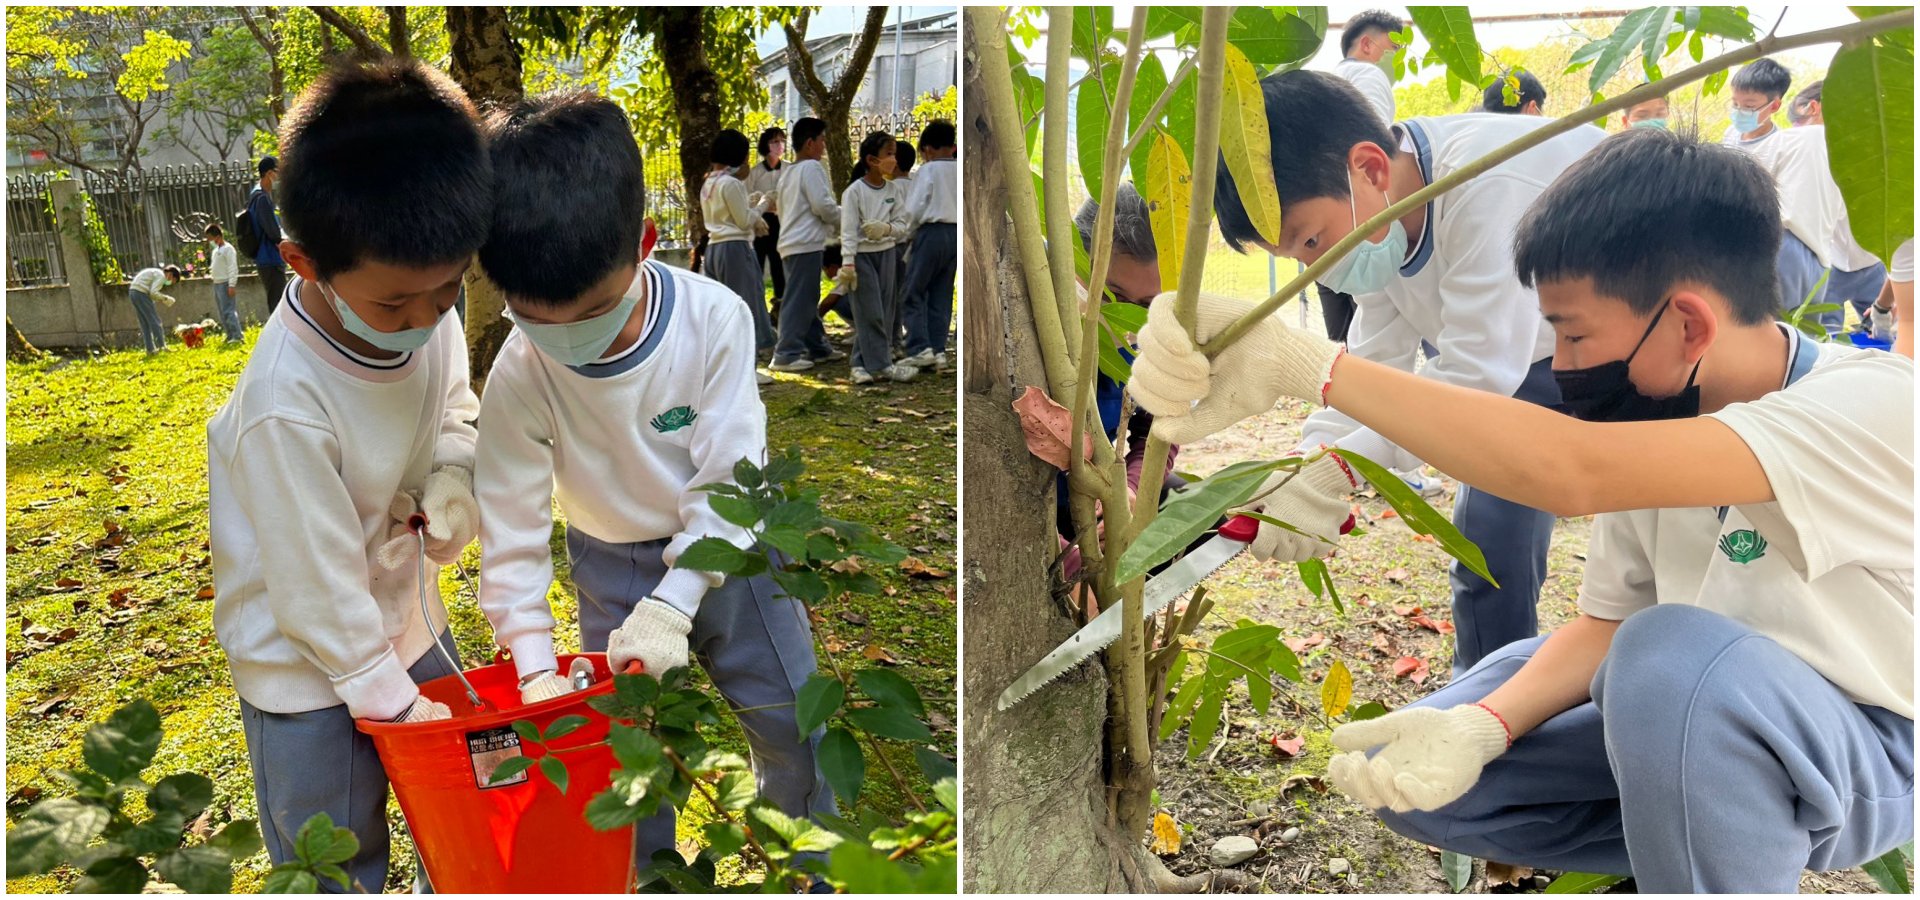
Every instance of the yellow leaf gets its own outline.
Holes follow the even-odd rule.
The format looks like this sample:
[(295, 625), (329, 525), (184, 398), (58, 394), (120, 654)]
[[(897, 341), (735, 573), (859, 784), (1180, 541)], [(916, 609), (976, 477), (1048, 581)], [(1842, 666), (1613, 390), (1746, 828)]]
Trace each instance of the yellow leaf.
[[(1238, 48), (1228, 43), (1226, 50), (1225, 94), (1220, 125), (1219, 145), (1249, 218), (1263, 240), (1271, 244), (1278, 244), (1281, 227), (1281, 212), (1271, 157), (1271, 144), (1263, 93), (1254, 67)], [(1312, 127), (1312, 123), (1301, 123), (1303, 127)]]
[(1145, 187), (1151, 229), (1159, 259), (1161, 291), (1173, 291), (1178, 283), (1190, 215), (1191, 173), (1184, 151), (1172, 137), (1156, 129), (1150, 146)]
[(1179, 853), (1182, 845), (1182, 834), (1173, 817), (1161, 811), (1155, 815), (1152, 828), (1153, 838), (1150, 849), (1154, 854), (1162, 856), (1171, 856)]
[(1322, 685), (1321, 696), (1324, 712), (1329, 718), (1338, 717), (1347, 711), (1351, 703), (1353, 692), (1353, 684), (1351, 674), (1341, 661), (1335, 660)]

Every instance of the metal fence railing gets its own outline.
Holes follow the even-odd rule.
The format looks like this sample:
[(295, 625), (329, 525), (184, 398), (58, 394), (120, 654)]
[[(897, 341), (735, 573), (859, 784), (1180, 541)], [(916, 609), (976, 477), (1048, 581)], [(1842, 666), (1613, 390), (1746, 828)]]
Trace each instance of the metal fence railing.
[[(131, 274), (151, 265), (176, 264), (191, 276), (209, 267), (207, 247), (201, 234), (208, 223), (218, 223), (229, 231), (234, 214), (244, 207), (248, 193), (257, 179), (254, 168), (246, 161), (229, 161), (211, 165), (171, 166), (134, 172), (124, 179), (111, 174), (83, 173), (80, 184), (91, 196), (108, 234), (110, 246), (123, 272)], [(252, 271), (252, 260), (241, 259), (241, 272)]]
[(48, 208), (49, 177), (44, 175), (22, 175), (8, 179), (5, 222), (8, 263), (6, 284), (9, 288), (64, 284), (67, 279), (55, 221)]

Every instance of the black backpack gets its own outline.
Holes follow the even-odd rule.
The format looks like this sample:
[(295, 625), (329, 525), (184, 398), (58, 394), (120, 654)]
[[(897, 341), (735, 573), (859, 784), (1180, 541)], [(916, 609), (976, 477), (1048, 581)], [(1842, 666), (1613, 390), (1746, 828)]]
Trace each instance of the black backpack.
[(232, 231), (232, 243), (248, 259), (254, 259), (260, 250), (261, 242), (260, 234), (255, 227), (251, 210), (251, 192), (245, 207), (235, 215)]

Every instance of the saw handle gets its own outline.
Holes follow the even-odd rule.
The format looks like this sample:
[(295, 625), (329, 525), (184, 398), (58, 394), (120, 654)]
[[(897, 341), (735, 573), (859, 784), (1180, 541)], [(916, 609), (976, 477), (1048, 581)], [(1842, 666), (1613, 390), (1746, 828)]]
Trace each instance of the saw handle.
[(1217, 531), (1218, 535), (1241, 543), (1250, 543), (1258, 533), (1261, 525), (1260, 521), (1249, 516), (1243, 515), (1236, 515)]

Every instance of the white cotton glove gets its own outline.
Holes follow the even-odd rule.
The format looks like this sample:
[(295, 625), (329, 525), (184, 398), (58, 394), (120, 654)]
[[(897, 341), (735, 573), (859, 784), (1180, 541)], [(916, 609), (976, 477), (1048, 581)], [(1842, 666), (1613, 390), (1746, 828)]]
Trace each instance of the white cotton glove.
[(667, 603), (649, 597), (636, 605), (623, 624), (609, 635), (607, 652), (610, 668), (616, 673), (624, 671), (628, 662), (638, 660), (646, 673), (657, 677), (669, 670), (688, 665), (688, 637), (693, 623), (688, 617)]
[(418, 505), (415, 498), (411, 493), (403, 491), (394, 496), (388, 511), (390, 519), (387, 531), (387, 539), (376, 551), (376, 563), (390, 571), (399, 571), (412, 563), (418, 552), (419, 543), (417, 538), (408, 528), (408, 519), (418, 511)]
[(1892, 309), (1882, 310), (1876, 305), (1870, 307), (1869, 316), (1869, 335), (1873, 340), (1890, 342), (1894, 340), (1895, 334), (1894, 314)]
[(414, 723), (450, 719), (452, 715), (450, 708), (445, 704), (431, 700), (419, 694), (405, 712), (391, 721), (397, 723)]
[[(1143, 408), (1155, 416), (1154, 433), (1171, 443), (1184, 444), (1211, 435), (1247, 417), (1270, 410), (1280, 397), (1287, 396), (1320, 403), (1334, 363), (1343, 348), (1322, 336), (1288, 326), (1277, 316), (1269, 316), (1211, 362), (1190, 340), (1174, 314), (1175, 295), (1170, 292), (1158, 295), (1150, 305), (1148, 323), (1140, 334), (1140, 351), (1127, 389)], [(1199, 296), (1196, 333), (1203, 344), (1256, 307), (1254, 303), (1204, 293)]]
[(749, 193), (748, 197), (749, 205), (759, 211), (763, 209), (762, 205), (766, 197), (766, 193), (755, 191)]
[(524, 706), (559, 697), (572, 692), (573, 688), (570, 680), (554, 671), (546, 671), (535, 675), (529, 680), (522, 683), (520, 687), (521, 702)]
[(856, 290), (857, 284), (857, 271), (854, 265), (848, 264), (842, 266), (834, 280), (835, 288), (833, 292), (844, 294), (850, 294)]
[(456, 561), (465, 547), (477, 537), (479, 522), (479, 510), (473, 493), (471, 472), (466, 467), (444, 466), (427, 477), (420, 505), (421, 510), (427, 517), (427, 556), (438, 565), (450, 565)]
[(1279, 470), (1270, 477), (1247, 508), (1286, 522), (1301, 531), (1329, 539), (1325, 541), (1292, 532), (1264, 521), (1248, 550), (1261, 561), (1301, 562), (1321, 557), (1335, 549), (1333, 541), (1350, 529), (1352, 515), (1349, 497), (1357, 489), (1357, 483), (1340, 459), (1330, 454), (1305, 466), (1296, 474)]
[(870, 241), (877, 241), (889, 238), (893, 235), (893, 229), (890, 223), (879, 221), (870, 221), (861, 226), (861, 232), (864, 238)]
[(752, 225), (752, 232), (757, 237), (766, 237), (770, 232), (770, 228), (763, 218), (756, 218)]
[(162, 293), (154, 295), (161, 303), (166, 308), (170, 309), (177, 303), (176, 298), (166, 294)]
[[(1509, 745), (1506, 726), (1496, 715), (1475, 703), (1442, 710), (1422, 707), (1399, 710), (1376, 719), (1342, 725), (1332, 733), (1332, 743), (1346, 752), (1329, 761), (1328, 776), (1338, 788), (1369, 808), (1389, 808), (1395, 812), (1436, 810), (1460, 798), (1476, 783), (1486, 764), (1503, 754)], [(1369, 760), (1363, 751), (1377, 746), (1382, 748)]]

